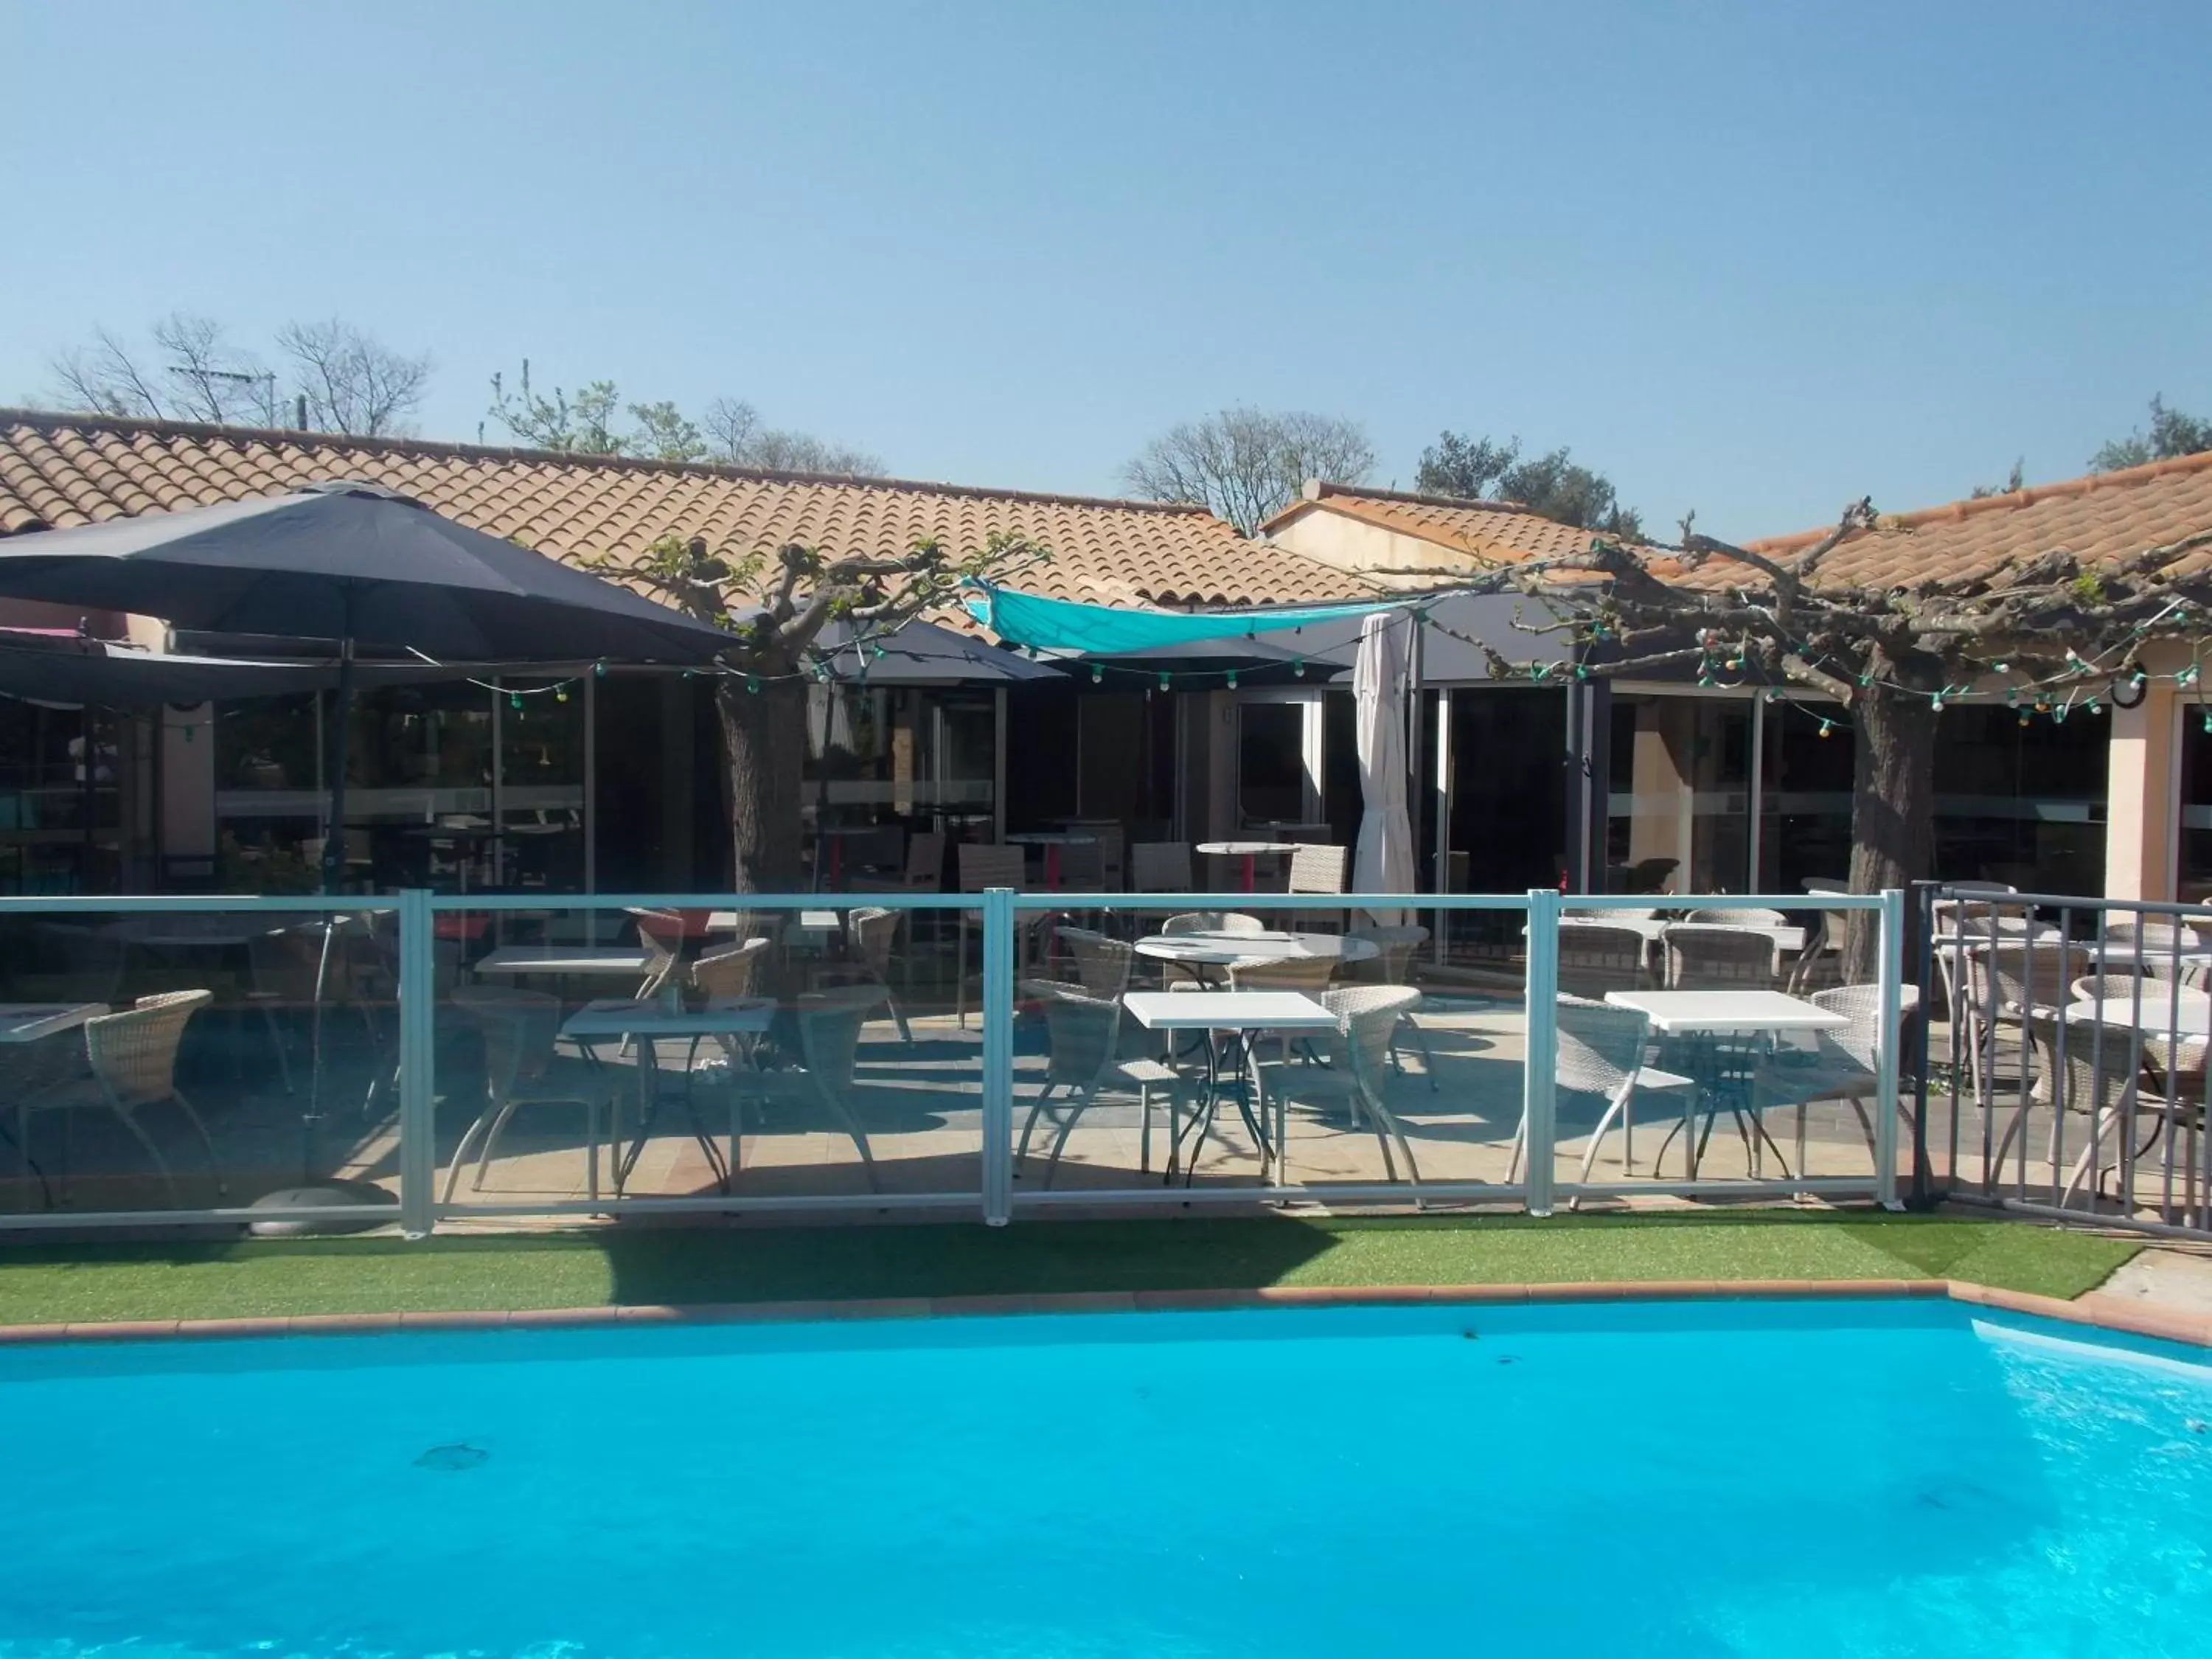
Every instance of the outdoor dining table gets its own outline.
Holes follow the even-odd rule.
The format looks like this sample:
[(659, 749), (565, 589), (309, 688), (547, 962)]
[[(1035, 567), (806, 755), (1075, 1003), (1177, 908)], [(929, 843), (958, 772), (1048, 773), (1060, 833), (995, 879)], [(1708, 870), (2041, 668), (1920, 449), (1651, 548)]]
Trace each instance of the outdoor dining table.
[[(627, 1179), (646, 1144), (659, 1099), (657, 1041), (672, 1037), (696, 1039), (715, 1036), (763, 1036), (769, 1030), (777, 1009), (773, 999), (744, 999), (707, 1009), (687, 1009), (660, 1000), (599, 1000), (587, 1003), (564, 1020), (558, 1035), (575, 1046), (595, 1072), (605, 1071), (596, 1045), (609, 1039), (633, 1044), (637, 1058), (638, 1133), (624, 1155), (619, 1089), (610, 1089), (609, 1140), (615, 1196), (623, 1197)], [(725, 1194), (731, 1193), (739, 1156), (738, 1102), (732, 1092), (729, 1153), (726, 1160), (692, 1107), (687, 1064), (684, 1102), (692, 1132)], [(597, 1140), (587, 1149), (588, 1197), (599, 1198)]]
[[(1202, 990), (1192, 992), (1133, 992), (1124, 994), (1122, 1006), (1146, 1029), (1163, 1031), (1193, 1030), (1206, 1037), (1207, 1074), (1204, 1097), (1192, 1120), (1195, 1131), (1190, 1160), (1183, 1164), (1185, 1186), (1188, 1186), (1228, 1077), (1234, 1077), (1241, 1116), (1261, 1151), (1263, 1186), (1271, 1169), (1280, 1179), (1286, 1132), (1286, 1107), (1279, 1097), (1274, 1134), (1268, 1134), (1263, 1085), (1251, 1060), (1251, 1036), (1259, 1032), (1336, 1030), (1338, 1016), (1307, 994), (1291, 991)], [(1180, 1144), (1170, 1147), (1168, 1179), (1181, 1158)], [(1227, 1061), (1216, 1039), (1225, 1033), (1231, 1038)]]
[(1285, 932), (1245, 933), (1213, 930), (1154, 934), (1135, 941), (1135, 954), (1172, 963), (1195, 966), (1331, 958), (1346, 963), (1372, 959), (1381, 952), (1375, 941), (1352, 935)]
[(79, 1028), (89, 1019), (109, 1012), (109, 1004), (96, 1002), (69, 1004), (0, 1004), (0, 1044), (22, 1044)]
[(1042, 877), (1048, 890), (1058, 891), (1061, 884), (1060, 849), (1070, 845), (1096, 845), (1098, 837), (1091, 831), (1071, 829), (1057, 831), (1012, 832), (1003, 838), (1009, 843), (1040, 847), (1042, 856)]
[(1248, 893), (1255, 890), (1255, 861), (1258, 857), (1286, 855), (1297, 852), (1299, 843), (1261, 841), (1223, 841), (1199, 844), (1196, 850), (1202, 854), (1241, 859), (1242, 890)]
[[(2208, 1042), (2212, 1041), (2212, 994), (2185, 988), (2177, 994), (2160, 982), (2148, 983), (2140, 999), (2131, 995), (2075, 1002), (2066, 1011), (2072, 1018), (2094, 1019), (2101, 1024), (2124, 1031), (2132, 1029), (2141, 1034), (2142, 1054), (2159, 1073), (2172, 1070), (2183, 1075), (2203, 1069)], [(2179, 1039), (2179, 1066), (2169, 1066), (2174, 1040)]]
[(488, 953), (471, 966), (477, 975), (608, 975), (639, 978), (651, 970), (656, 958), (650, 951), (634, 946), (555, 945), (506, 946)]
[[(1848, 1027), (1848, 1017), (1770, 988), (1656, 991), (1616, 990), (1607, 993), (1606, 1002), (1643, 1012), (1658, 1034), (1687, 1039), (1708, 1133), (1720, 1108), (1723, 1079), (1720, 1076), (1718, 1038), (1732, 1036), (1769, 1037), (1782, 1033), (1811, 1033)], [(1701, 1145), (1695, 1132), (1685, 1133), (1686, 1177), (1695, 1181)], [(1788, 1164), (1753, 1111), (1751, 1123), (1788, 1173)]]

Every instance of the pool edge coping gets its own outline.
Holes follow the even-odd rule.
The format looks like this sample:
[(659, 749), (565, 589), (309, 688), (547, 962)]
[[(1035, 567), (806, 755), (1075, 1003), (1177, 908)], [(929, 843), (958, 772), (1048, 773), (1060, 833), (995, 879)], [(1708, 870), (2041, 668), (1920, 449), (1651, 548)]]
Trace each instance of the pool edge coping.
[(2073, 1301), (1954, 1279), (1917, 1279), (1593, 1281), (1530, 1284), (1349, 1286), (1271, 1286), (1230, 1290), (1174, 1290), (790, 1301), (680, 1305), (633, 1304), (544, 1310), (420, 1311), (0, 1325), (0, 1346), (389, 1334), (401, 1332), (923, 1319), (1085, 1312), (1218, 1311), (1259, 1308), (1372, 1306), (1437, 1304), (1478, 1305), (1705, 1300), (1947, 1299), (1960, 1303), (2212, 1350), (2212, 1315), (2151, 1307), (2094, 1291)]

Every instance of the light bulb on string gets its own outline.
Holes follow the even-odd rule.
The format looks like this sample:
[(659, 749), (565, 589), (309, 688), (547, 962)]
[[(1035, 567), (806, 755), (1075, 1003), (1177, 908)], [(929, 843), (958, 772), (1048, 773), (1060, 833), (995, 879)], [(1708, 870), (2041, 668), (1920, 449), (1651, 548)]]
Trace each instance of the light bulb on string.
[(1238, 675), (1237, 671), (1232, 669), (1227, 672), (1225, 682), (1227, 689), (1234, 690), (1238, 687)]
[(1158, 689), (1164, 694), (1170, 689), (1171, 678), (1169, 672), (1162, 670), (1158, 676)]
[(747, 692), (757, 695), (762, 687), (759, 677), (755, 674), (747, 674), (745, 682)]
[(1095, 685), (1103, 684), (1103, 668), (1095, 663), (1091, 666), (1090, 676), (1091, 683)]
[(1820, 721), (1817, 735), (1822, 738), (1828, 738), (1832, 734), (1834, 722), (1824, 717)]

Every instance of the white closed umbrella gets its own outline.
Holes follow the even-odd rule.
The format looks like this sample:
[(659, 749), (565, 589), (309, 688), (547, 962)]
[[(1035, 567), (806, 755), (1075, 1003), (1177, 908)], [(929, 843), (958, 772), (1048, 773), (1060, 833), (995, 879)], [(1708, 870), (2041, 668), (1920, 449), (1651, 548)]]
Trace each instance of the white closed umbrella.
[[(1413, 884), (1413, 853), (1407, 799), (1407, 772), (1403, 735), (1412, 627), (1409, 613), (1395, 611), (1369, 615), (1363, 622), (1353, 678), (1357, 737), (1364, 808), (1353, 863), (1353, 887), (1363, 893), (1409, 892)], [(1377, 925), (1395, 925), (1405, 920), (1402, 910), (1371, 912)]]

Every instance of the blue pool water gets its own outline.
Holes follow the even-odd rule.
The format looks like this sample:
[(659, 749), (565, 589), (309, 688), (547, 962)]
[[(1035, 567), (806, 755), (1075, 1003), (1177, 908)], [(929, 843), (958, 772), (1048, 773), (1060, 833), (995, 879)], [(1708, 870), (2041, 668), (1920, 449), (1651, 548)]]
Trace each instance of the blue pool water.
[(1976, 1319), (1947, 1303), (1420, 1309), (314, 1340), (0, 1352), (6, 1540), (0, 1559), (0, 1656), (1255, 1656), (1444, 1654), (2203, 1656), (2212, 1619), (2212, 1372), (2151, 1345), (2090, 1345), (2057, 1328)]

